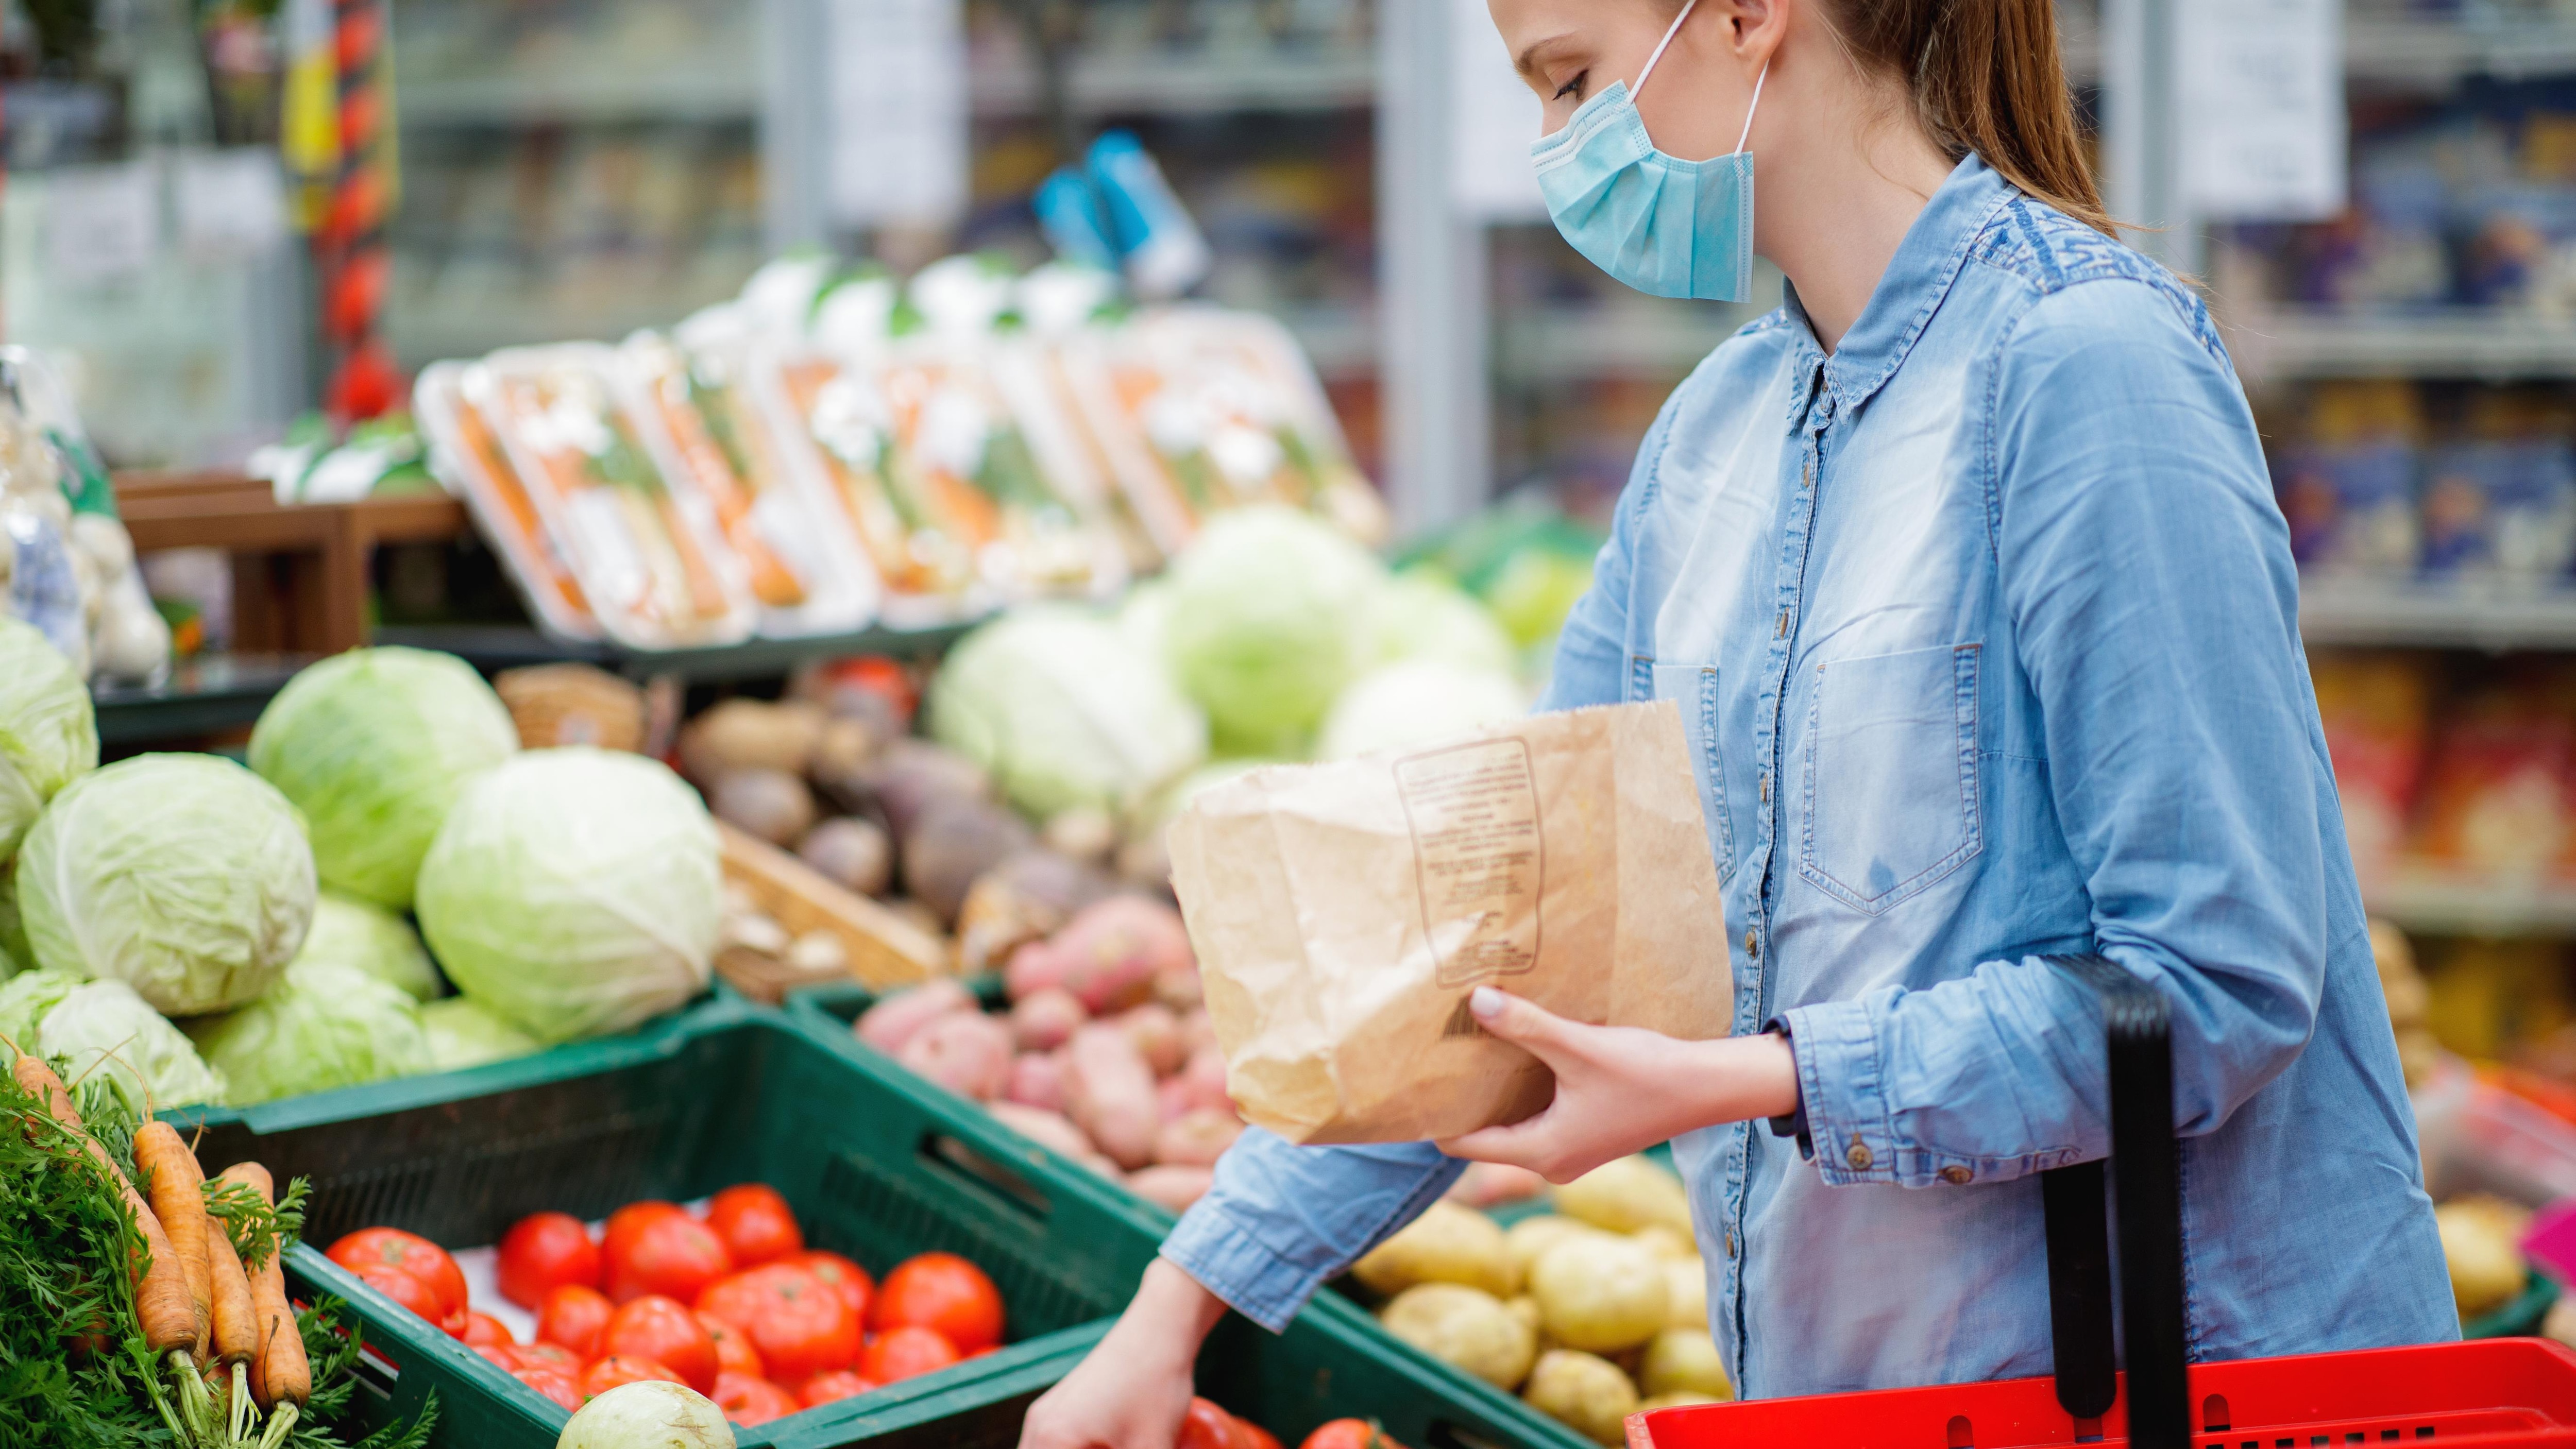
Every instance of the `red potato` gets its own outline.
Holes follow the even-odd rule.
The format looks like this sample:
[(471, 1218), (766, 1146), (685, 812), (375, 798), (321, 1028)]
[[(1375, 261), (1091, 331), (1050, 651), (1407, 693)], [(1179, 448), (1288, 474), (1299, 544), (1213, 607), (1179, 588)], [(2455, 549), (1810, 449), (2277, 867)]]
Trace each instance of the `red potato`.
[(971, 1011), (945, 1015), (927, 1024), (904, 1044), (896, 1058), (901, 1065), (933, 1082), (977, 1101), (989, 1101), (1000, 1096), (1010, 1084), (1013, 1064), (1010, 1030), (995, 1018)]
[(1079, 1160), (1097, 1157), (1097, 1150), (1086, 1135), (1069, 1119), (1059, 1113), (1008, 1102), (990, 1103), (988, 1109), (997, 1120), (1032, 1141), (1069, 1158)]
[(1194, 1099), (1188, 1084), (1182, 1077), (1174, 1076), (1157, 1083), (1158, 1122), (1167, 1125), (1187, 1115), (1199, 1105)]
[(1009, 999), (1016, 1003), (1046, 990), (1063, 988), (1068, 960), (1047, 941), (1031, 941), (1016, 948), (1008, 959), (1005, 969), (1005, 991)]
[(1213, 1181), (1213, 1170), (1207, 1166), (1157, 1165), (1132, 1173), (1124, 1180), (1131, 1191), (1176, 1213), (1184, 1211), (1208, 1191)]
[(1183, 921), (1173, 908), (1135, 895), (1121, 894), (1083, 909), (1051, 943), (1054, 952), (1064, 958), (1064, 983), (1095, 1015), (1139, 1003), (1150, 994), (1156, 977), (1166, 971), (1182, 969), (1193, 961)]
[(854, 1026), (854, 1034), (867, 1045), (893, 1056), (917, 1033), (937, 1019), (956, 1012), (976, 1012), (977, 1004), (971, 993), (954, 980), (942, 978), (886, 996), (860, 1016)]
[(1031, 1052), (1053, 1051), (1069, 1040), (1074, 1031), (1090, 1019), (1088, 1012), (1072, 994), (1059, 988), (1037, 990), (1018, 1001), (1010, 1015), (1013, 1034), (1020, 1050)]
[(1167, 967), (1156, 975), (1152, 987), (1154, 999), (1178, 1012), (1185, 1012), (1204, 1006), (1204, 985), (1194, 959), (1186, 967)]
[(1176, 1080), (1184, 1082), (1192, 1105), (1234, 1111), (1227, 1085), (1226, 1063), (1222, 1050), (1211, 1042), (1195, 1048)]
[(1153, 1074), (1127, 1034), (1115, 1025), (1095, 1023), (1078, 1030), (1067, 1049), (1068, 1113), (1103, 1153), (1127, 1169), (1141, 1168), (1151, 1162), (1160, 1119)]
[(1013, 1060), (1010, 1080), (1002, 1096), (1008, 1102), (1061, 1115), (1069, 1104), (1064, 1053), (1059, 1052), (1026, 1053)]
[(1212, 1015), (1202, 1006), (1182, 1012), (1180, 1020), (1182, 1037), (1190, 1052), (1195, 1055), (1205, 1049), (1214, 1048), (1221, 1050), (1213, 1025)]
[(1180, 1032), (1178, 1019), (1170, 1009), (1158, 1003), (1148, 1002), (1120, 1014), (1113, 1021), (1127, 1034), (1158, 1079), (1172, 1075), (1182, 1069), (1188, 1054)]
[(1206, 1108), (1197, 1108), (1163, 1125), (1156, 1138), (1155, 1159), (1159, 1165), (1212, 1166), (1243, 1131), (1243, 1124), (1230, 1113)]

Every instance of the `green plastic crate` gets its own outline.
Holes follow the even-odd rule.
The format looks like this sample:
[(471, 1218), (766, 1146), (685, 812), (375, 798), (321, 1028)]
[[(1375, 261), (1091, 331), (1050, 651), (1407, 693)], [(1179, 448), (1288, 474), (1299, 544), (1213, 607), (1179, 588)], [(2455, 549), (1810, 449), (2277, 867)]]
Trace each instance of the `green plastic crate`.
[[(199, 1156), (214, 1165), (257, 1159), (281, 1179), (309, 1177), (308, 1241), (319, 1247), (363, 1226), (397, 1226), (456, 1247), (492, 1243), (521, 1215), (550, 1207), (594, 1219), (636, 1198), (694, 1199), (737, 1181), (764, 1180), (789, 1199), (814, 1246), (845, 1253), (879, 1275), (913, 1253), (938, 1249), (963, 1253), (995, 1278), (1010, 1314), (1009, 1346), (998, 1354), (861, 1399), (829, 1406), (742, 1434), (743, 1444), (816, 1449), (855, 1442), (849, 1424), (957, 1389), (964, 1399), (941, 1399), (943, 1415), (973, 1400), (967, 1386), (1051, 1350), (1043, 1336), (1099, 1319), (1124, 1305), (1151, 1253), (1154, 1230), (1112, 1186), (1051, 1169), (1036, 1149), (897, 1068), (826, 1048), (779, 1013), (722, 1001), (634, 1036), (431, 1079), (411, 1079), (207, 1116)], [(306, 1248), (291, 1265), (303, 1285), (348, 1300), (372, 1346), (403, 1372), (382, 1385), (387, 1413), (440, 1391), (440, 1445), (492, 1449), (553, 1445), (565, 1413)]]

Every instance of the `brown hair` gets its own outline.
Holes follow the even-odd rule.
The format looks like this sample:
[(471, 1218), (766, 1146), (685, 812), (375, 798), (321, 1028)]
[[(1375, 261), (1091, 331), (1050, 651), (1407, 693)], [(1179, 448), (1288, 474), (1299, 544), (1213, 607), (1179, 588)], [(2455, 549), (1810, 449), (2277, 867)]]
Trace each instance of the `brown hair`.
[(2053, 0), (1825, 0), (1826, 14), (1855, 58), (1903, 78), (1928, 136), (1955, 161), (1971, 151), (2018, 188), (2103, 233), (2116, 235), (2091, 171), (2063, 69)]

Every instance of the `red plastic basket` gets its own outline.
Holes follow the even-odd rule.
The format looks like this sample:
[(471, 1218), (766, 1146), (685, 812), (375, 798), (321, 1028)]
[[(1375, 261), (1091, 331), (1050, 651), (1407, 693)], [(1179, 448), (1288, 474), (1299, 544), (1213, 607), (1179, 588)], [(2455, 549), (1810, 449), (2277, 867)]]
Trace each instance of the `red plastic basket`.
[(2102, 998), (2108, 1047), (2110, 1112), (2121, 1223), (2156, 1228), (2121, 1234), (2122, 1336), (2132, 1349), (2128, 1372), (2114, 1372), (2103, 1163), (2078, 1164), (2042, 1174), (2056, 1374), (2048, 1377), (1675, 1408), (1633, 1415), (1625, 1423), (1629, 1449), (2047, 1449), (2075, 1445), (2156, 1449), (2576, 1449), (2576, 1351), (2539, 1339), (2496, 1339), (2185, 1365), (2178, 1170), (2172, 1135), (2170, 1030), (2166, 1002), (2155, 990), (2099, 956), (2056, 962)]

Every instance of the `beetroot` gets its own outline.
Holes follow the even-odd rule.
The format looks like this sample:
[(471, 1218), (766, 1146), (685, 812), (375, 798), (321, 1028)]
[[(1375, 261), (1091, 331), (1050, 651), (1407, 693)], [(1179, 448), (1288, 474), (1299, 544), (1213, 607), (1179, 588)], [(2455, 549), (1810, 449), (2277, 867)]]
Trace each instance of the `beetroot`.
[(1189, 968), (1193, 960), (1185, 929), (1176, 910), (1135, 895), (1116, 895), (1083, 909), (1051, 944), (1064, 963), (1064, 984), (1097, 1015), (1141, 1002), (1151, 993), (1157, 975)]
[(906, 1041), (896, 1056), (901, 1065), (937, 1084), (976, 1100), (988, 1101), (1001, 1095), (1010, 1082), (1013, 1067), (1009, 1029), (997, 1020), (974, 1011), (950, 1013), (930, 1022)]
[(853, 1026), (856, 1037), (881, 1052), (894, 1056), (912, 1036), (937, 1018), (957, 1011), (976, 1012), (977, 1004), (971, 993), (953, 979), (942, 978), (886, 996), (861, 1015)]
[(1090, 1020), (1089, 1014), (1069, 992), (1059, 988), (1038, 991), (1022, 999), (1012, 1010), (1010, 1020), (1017, 1045), (1023, 1051), (1051, 1051), (1067, 1042), (1075, 1030)]

